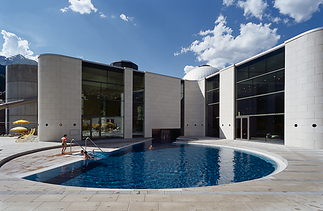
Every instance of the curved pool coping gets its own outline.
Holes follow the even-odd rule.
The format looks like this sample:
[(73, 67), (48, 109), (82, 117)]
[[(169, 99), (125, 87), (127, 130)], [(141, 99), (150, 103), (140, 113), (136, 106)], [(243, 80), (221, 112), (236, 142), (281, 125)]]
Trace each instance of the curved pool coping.
[[(228, 148), (232, 149), (249, 153), (261, 156), (271, 160), (275, 162), (277, 166), (275, 169), (275, 171), (265, 177), (257, 178), (260, 179), (272, 176), (277, 174), (281, 172), (286, 169), (288, 165), (288, 161), (282, 157), (276, 154), (268, 152), (268, 151), (257, 149), (249, 149), (238, 147), (227, 146), (212, 144), (194, 143), (195, 142), (192, 143), (176, 142), (176, 144), (185, 144), (196, 145), (214, 147), (224, 148)], [(231, 183), (229, 184), (233, 184), (235, 183)], [(250, 181), (252, 180), (247, 180)]]
[[(158, 191), (156, 192), (165, 191), (177, 192), (180, 191), (193, 191), (200, 188), (208, 188), (217, 187), (225, 185), (232, 185), (245, 182), (253, 181), (257, 180), (266, 179), (283, 171), (288, 165), (287, 160), (280, 156), (274, 153), (269, 152), (265, 150), (250, 148), (251, 147), (246, 148), (224, 145), (213, 143), (196, 143), (194, 139), (194, 141), (185, 142), (179, 141), (173, 143), (178, 144), (185, 144), (205, 146), (214, 147), (225, 148), (229, 148), (261, 156), (269, 159), (273, 161), (278, 165), (274, 172), (264, 177), (258, 178), (256, 179), (243, 181), (213, 186), (194, 187), (184, 188), (173, 188), (151, 189), (127, 189), (105, 188), (99, 188), (71, 186), (66, 186), (53, 184), (49, 184), (50, 185), (65, 187), (85, 188), (91, 190), (106, 190), (113, 191), (118, 193), (123, 192), (128, 192), (132, 193), (145, 192)], [(59, 147), (61, 146), (50, 146), (52, 147), (38, 148), (40, 149), (26, 151), (12, 155), (9, 159), (3, 159), (4, 163), (21, 156), (41, 151), (44, 151), (55, 148)], [(147, 140), (135, 143), (119, 148), (118, 151), (150, 140), (152, 139)], [(47, 168), (40, 172), (52, 169), (58, 166), (54, 166), (51, 168)], [(41, 183), (36, 181), (28, 180), (28, 181), (37, 183)], [(27, 180), (20, 177), (17, 177), (23, 180)], [(44, 185), (49, 183), (43, 183)]]

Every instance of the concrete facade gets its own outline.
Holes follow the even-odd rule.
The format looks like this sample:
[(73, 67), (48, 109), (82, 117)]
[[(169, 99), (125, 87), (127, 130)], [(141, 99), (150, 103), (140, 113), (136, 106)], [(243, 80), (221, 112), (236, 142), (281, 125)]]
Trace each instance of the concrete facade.
[[(285, 80), (284, 99), (285, 103), (284, 112), (284, 145), (307, 148), (323, 148), (323, 28), (318, 28), (304, 33), (291, 39), (280, 45), (237, 64), (225, 68), (214, 74), (219, 74), (220, 81), (219, 96), (220, 101), (219, 112), (219, 138), (230, 139), (235, 139), (235, 67), (270, 53), (281, 48), (285, 48)], [(38, 78), (38, 103), (40, 140), (58, 140), (63, 133), (68, 133), (69, 138), (81, 139), (82, 121), (81, 103), (82, 77), (82, 60), (58, 55), (41, 55), (39, 59)], [(194, 81), (170, 77), (147, 72), (144, 72), (144, 137), (152, 137), (152, 129), (181, 129), (181, 83), (184, 83), (184, 108), (183, 131), (185, 136), (206, 136), (205, 91), (206, 78)], [(122, 104), (122, 115), (124, 119), (123, 132), (123, 138), (131, 138), (133, 134), (133, 69), (124, 67), (124, 98)]]
[(38, 109), (39, 113), (38, 124), (39, 122), (38, 132), (40, 141), (59, 141), (63, 134), (67, 133), (69, 141), (70, 139), (80, 140), (82, 127), (81, 120), (81, 109), (82, 71), (82, 60), (80, 59), (73, 58), (57, 55), (44, 54), (44, 55), (39, 56), (38, 75)]
[(133, 118), (133, 108), (132, 104), (133, 94), (133, 70), (129, 68), (125, 68), (124, 77), (124, 123), (124, 138), (132, 138)]
[[(38, 91), (37, 80), (37, 66), (33, 65), (27, 65), (15, 64), (6, 66), (6, 102), (13, 102), (19, 100), (26, 100), (30, 99), (37, 98)], [(16, 127), (20, 125), (13, 124), (14, 121), (23, 119), (29, 121), (29, 124), (22, 125), (23, 126), (29, 129), (33, 128), (37, 128), (38, 122), (37, 115), (38, 113), (37, 102), (27, 104), (9, 108), (6, 112), (6, 120), (10, 123), (5, 125), (9, 128), (5, 129), (9, 132), (11, 128)], [(10, 134), (14, 134), (17, 132), (10, 132)]]
[(206, 126), (205, 119), (205, 79), (201, 79), (203, 80), (195, 81), (185, 81), (184, 102), (185, 107), (184, 110), (184, 136), (205, 136), (205, 124)]
[(180, 129), (180, 123), (181, 105), (180, 101), (181, 91), (181, 79), (166, 76), (145, 72), (145, 108), (144, 129), (145, 137), (152, 137), (152, 129)]
[(235, 115), (235, 109), (233, 105), (235, 104), (235, 85), (234, 87), (235, 81), (234, 74), (235, 70), (235, 66), (231, 66), (226, 68), (220, 71), (220, 126), (220, 138), (229, 139), (233, 140), (234, 138)]
[(292, 146), (307, 148), (323, 148), (323, 28), (319, 28), (304, 33), (285, 42), (285, 145)]

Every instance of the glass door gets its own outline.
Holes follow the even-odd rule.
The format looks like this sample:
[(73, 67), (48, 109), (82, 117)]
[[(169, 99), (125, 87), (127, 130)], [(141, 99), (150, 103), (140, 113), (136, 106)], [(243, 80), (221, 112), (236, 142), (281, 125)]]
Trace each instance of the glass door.
[(249, 140), (249, 117), (238, 117), (240, 118), (236, 118), (235, 133), (235, 138), (238, 139), (244, 139)]

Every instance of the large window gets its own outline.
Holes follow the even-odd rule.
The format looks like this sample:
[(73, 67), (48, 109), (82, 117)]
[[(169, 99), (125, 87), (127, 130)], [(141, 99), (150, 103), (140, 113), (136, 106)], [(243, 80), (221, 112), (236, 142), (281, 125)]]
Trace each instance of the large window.
[(207, 121), (206, 134), (208, 136), (215, 137), (219, 137), (219, 81), (219, 74), (216, 75), (208, 79), (206, 79), (206, 123)]
[(135, 71), (133, 73), (133, 137), (143, 137), (144, 135), (144, 129), (143, 131), (144, 125), (144, 73)]
[(102, 65), (85, 62), (83, 62), (82, 75), (82, 100), (83, 138), (89, 137), (94, 138), (123, 137), (123, 117), (124, 75), (123, 69), (110, 66), (106, 66)]
[(285, 59), (285, 51), (283, 47), (277, 50), (242, 65), (236, 67), (236, 126), (235, 130), (236, 138), (259, 140), (275, 142), (283, 142), (284, 126), (284, 79), (285, 71), (284, 67)]

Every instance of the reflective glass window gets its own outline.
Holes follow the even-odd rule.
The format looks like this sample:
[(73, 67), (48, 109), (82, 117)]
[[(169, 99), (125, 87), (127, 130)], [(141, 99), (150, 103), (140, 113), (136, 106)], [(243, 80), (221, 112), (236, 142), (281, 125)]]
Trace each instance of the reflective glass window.
[(237, 98), (241, 98), (251, 96), (253, 93), (252, 94), (253, 88), (252, 80), (247, 80), (249, 81), (245, 81), (237, 84)]
[(144, 73), (142, 73), (134, 71), (133, 74), (133, 84), (134, 90), (141, 89), (145, 88), (144, 87)]
[(219, 102), (219, 89), (211, 91), (210, 91), (206, 93), (207, 97), (207, 104), (215, 103)]
[(108, 101), (103, 101), (104, 105), (104, 109), (102, 115), (103, 116), (121, 116), (121, 101), (110, 101), (106, 100)]
[(143, 135), (143, 123), (144, 125), (143, 119), (137, 118), (133, 118), (133, 135), (135, 136), (139, 136)]
[(105, 66), (95, 64), (84, 62), (83, 61), (82, 75), (82, 79), (93, 81), (102, 82), (108, 83), (108, 74), (107, 67)]
[(124, 93), (124, 86), (120, 85), (110, 84), (103, 84), (103, 83), (101, 84), (102, 88), (102, 95), (103, 99), (114, 100), (125, 100), (123, 99)]
[(268, 142), (283, 143), (284, 137), (284, 115), (271, 115), (267, 116), (256, 116), (250, 117), (250, 139), (253, 140), (262, 140)]
[(248, 77), (250, 78), (255, 76), (260, 75), (266, 72), (266, 63), (265, 63), (266, 61), (264, 56), (262, 57), (261, 57), (257, 59), (256, 59), (249, 63), (249, 70)]
[(138, 102), (144, 102), (144, 90), (136, 90), (138, 91), (133, 91), (133, 101)]
[(248, 70), (249, 68), (248, 63), (246, 64), (244, 64), (240, 66), (236, 67), (236, 81), (240, 81), (248, 78)]
[(124, 73), (122, 69), (117, 69), (117, 70), (110, 67), (108, 70), (108, 83), (115, 84), (124, 85)]
[(207, 91), (219, 88), (219, 74), (216, 75), (210, 78), (206, 79), (206, 91)]
[(285, 64), (285, 52), (284, 48), (281, 48), (267, 55), (267, 72), (271, 72), (271, 71), (279, 69), (284, 68)]
[(87, 81), (83, 81), (82, 84), (82, 91), (83, 97), (88, 98), (101, 98), (101, 84), (96, 82)]
[(83, 115), (92, 116), (97, 116), (101, 115), (101, 100), (99, 99), (83, 99), (83, 103), (82, 104), (83, 106), (82, 111)]

